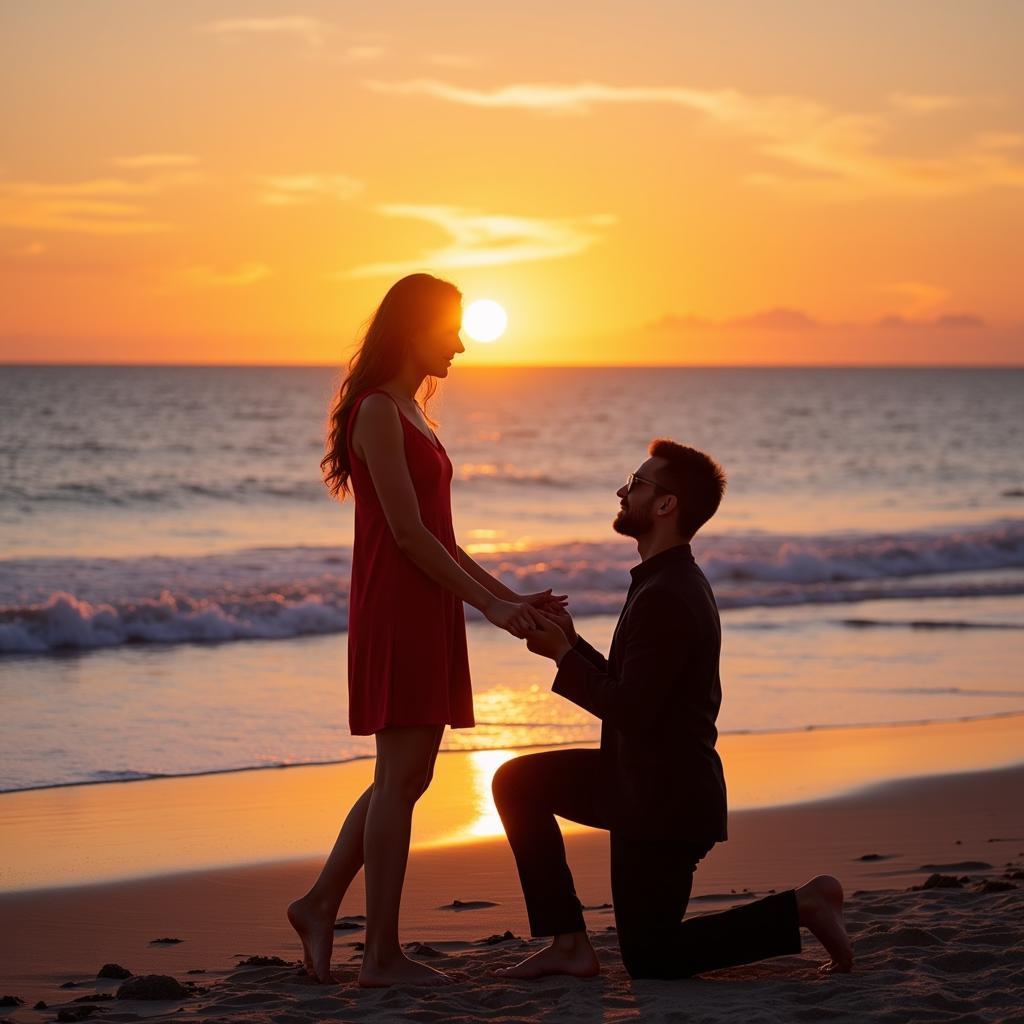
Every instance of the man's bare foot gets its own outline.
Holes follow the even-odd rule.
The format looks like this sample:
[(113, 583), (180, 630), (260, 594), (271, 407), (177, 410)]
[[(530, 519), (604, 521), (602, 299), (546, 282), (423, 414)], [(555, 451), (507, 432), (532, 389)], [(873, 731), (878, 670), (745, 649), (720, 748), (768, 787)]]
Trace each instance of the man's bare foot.
[(824, 974), (851, 971), (853, 962), (853, 951), (845, 927), (843, 912), (843, 890), (841, 884), (835, 877), (828, 875), (818, 875), (796, 890), (800, 924), (808, 928), (822, 944), (831, 957), (830, 961), (819, 968), (819, 972)]
[(600, 971), (600, 963), (585, 931), (568, 935), (555, 936), (551, 945), (509, 968), (497, 968), (491, 972), (494, 977), (529, 980), (551, 975), (566, 975), (583, 978), (596, 976)]
[(305, 967), (308, 974), (322, 983), (329, 983), (334, 980), (331, 974), (330, 965), (333, 948), (335, 913), (312, 902), (305, 896), (290, 903), (287, 909), (288, 920), (302, 940)]
[(372, 960), (364, 957), (357, 980), (359, 987), (376, 988), (407, 984), (433, 987), (453, 983), (453, 979), (446, 974), (427, 965), (410, 959), (400, 952), (398, 955), (385, 961)]

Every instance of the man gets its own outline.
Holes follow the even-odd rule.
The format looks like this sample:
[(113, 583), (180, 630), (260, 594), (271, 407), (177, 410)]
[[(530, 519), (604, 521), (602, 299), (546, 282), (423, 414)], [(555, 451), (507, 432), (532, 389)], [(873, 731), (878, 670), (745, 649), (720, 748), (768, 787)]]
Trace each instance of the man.
[(710, 584), (692, 557), (689, 540), (718, 508), (726, 482), (721, 468), (706, 454), (663, 438), (651, 442), (648, 458), (617, 492), (621, 506), (612, 528), (636, 540), (641, 562), (631, 570), (632, 581), (606, 659), (576, 633), (569, 613), (533, 610), (534, 628), (528, 636), (528, 649), (557, 662), (553, 690), (602, 719), (600, 750), (562, 750), (522, 756), (502, 765), (493, 779), (493, 795), (516, 859), (533, 936), (552, 936), (551, 945), (511, 968), (494, 971), (501, 977), (530, 979), (552, 974), (593, 976), (600, 966), (589, 940), (555, 815), (609, 831), (614, 912), (623, 963), (632, 978), (674, 978), (801, 951), (801, 925), (817, 936), (832, 958), (821, 971), (850, 971), (853, 956), (842, 918), (842, 888), (834, 877), (819, 874), (798, 889), (785, 890), (723, 912), (683, 920), (697, 863), (718, 842), (727, 840), (725, 780), (715, 744), (721, 693), (719, 674), (720, 620)]

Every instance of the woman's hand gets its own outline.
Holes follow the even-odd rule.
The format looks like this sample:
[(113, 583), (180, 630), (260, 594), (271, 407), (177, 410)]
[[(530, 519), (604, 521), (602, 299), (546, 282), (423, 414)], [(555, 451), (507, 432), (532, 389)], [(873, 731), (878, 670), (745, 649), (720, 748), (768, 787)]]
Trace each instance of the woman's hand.
[(534, 628), (534, 621), (530, 614), (532, 610), (531, 606), (525, 602), (506, 601), (495, 598), (482, 610), (490, 622), (506, 630), (519, 639), (524, 639), (530, 630)]
[(552, 587), (542, 592), (524, 595), (517, 595), (518, 601), (529, 604), (533, 607), (548, 610), (556, 611), (567, 604), (567, 595), (552, 595)]

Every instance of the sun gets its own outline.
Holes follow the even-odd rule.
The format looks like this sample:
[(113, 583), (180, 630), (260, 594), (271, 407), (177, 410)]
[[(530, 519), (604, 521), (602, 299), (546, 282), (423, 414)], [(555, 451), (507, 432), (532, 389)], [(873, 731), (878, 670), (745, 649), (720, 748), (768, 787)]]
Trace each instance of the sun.
[(473, 302), (464, 310), (462, 327), (473, 340), (481, 342), (491, 342), (499, 338), (505, 331), (508, 319), (505, 311), (499, 303), (489, 299), (481, 299)]

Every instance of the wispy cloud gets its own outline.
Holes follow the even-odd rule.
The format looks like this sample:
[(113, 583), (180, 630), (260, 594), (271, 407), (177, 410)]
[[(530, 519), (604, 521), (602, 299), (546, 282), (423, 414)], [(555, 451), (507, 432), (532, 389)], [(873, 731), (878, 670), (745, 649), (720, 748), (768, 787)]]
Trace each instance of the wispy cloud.
[(602, 230), (615, 223), (616, 218), (608, 213), (572, 218), (543, 218), (501, 214), (490, 214), (460, 207), (439, 205), (385, 204), (377, 207), (376, 211), (386, 216), (418, 219), (436, 225), (449, 235), (450, 241), (413, 259), (366, 264), (338, 272), (334, 277), (353, 278), (405, 274), (426, 268), (445, 269), (500, 265), (521, 262), (561, 258), (581, 253), (603, 239)]
[(441, 67), (457, 69), (473, 69), (482, 66), (482, 60), (479, 56), (467, 54), (445, 53), (428, 53), (423, 58), (426, 63)]
[(303, 15), (291, 15), (289, 16), (223, 18), (198, 26), (197, 31), (223, 36), (257, 35), (288, 36), (299, 39), (312, 47), (322, 46), (333, 27), (319, 18)]
[(898, 311), (901, 316), (913, 318), (927, 316), (939, 308), (949, 297), (950, 293), (946, 288), (920, 281), (906, 280), (907, 281), (889, 282), (877, 286), (879, 290), (898, 296), (901, 300)]
[(972, 102), (965, 97), (943, 94), (933, 94), (894, 92), (889, 95), (888, 100), (890, 105), (895, 108), (913, 114), (928, 114), (966, 107)]
[(877, 322), (878, 326), (886, 328), (922, 328), (945, 329), (979, 329), (987, 326), (986, 321), (979, 315), (972, 313), (948, 313), (932, 317), (911, 318), (898, 314), (893, 314), (882, 317)]
[(352, 177), (344, 175), (328, 175), (316, 173), (276, 176), (264, 176), (258, 179), (261, 189), (259, 198), (261, 202), (270, 205), (297, 205), (310, 203), (319, 199), (350, 200), (361, 192), (365, 187), (363, 182)]
[(191, 154), (171, 153), (145, 153), (129, 156), (115, 157), (110, 159), (110, 163), (119, 167), (131, 169), (144, 169), (158, 167), (182, 167), (193, 166), (199, 163), (199, 158)]
[(513, 83), (490, 89), (465, 87), (428, 77), (393, 81), (364, 79), (365, 88), (390, 95), (427, 97), (451, 103), (482, 108), (528, 111), (551, 115), (584, 116), (606, 105), (668, 105), (685, 109), (721, 129), (749, 138), (757, 152), (786, 166), (785, 172), (757, 171), (742, 179), (753, 186), (783, 190), (799, 198), (852, 199), (892, 195), (910, 198), (933, 198), (993, 187), (1024, 187), (1023, 136), (1013, 131), (979, 132), (946, 147), (946, 152), (936, 156), (901, 156), (885, 148), (898, 133), (901, 118), (936, 114), (973, 103), (968, 97), (894, 92), (880, 110), (864, 113), (838, 110), (815, 99), (800, 96), (751, 94), (730, 88), (704, 89), (673, 86), (623, 86), (591, 81), (572, 83)]
[(138, 180), (115, 178), (98, 178), (69, 182), (9, 181), (0, 179), (0, 225), (25, 229), (73, 232), (98, 235), (123, 235), (161, 232), (172, 229), (172, 224), (153, 216), (147, 201), (171, 190), (195, 184), (201, 177), (196, 171), (166, 171)]
[(378, 59), (386, 53), (386, 49), (382, 46), (378, 45), (365, 44), (363, 45), (354, 45), (350, 46), (344, 51), (344, 55), (349, 59), (353, 61), (364, 61), (366, 62)]
[(919, 315), (888, 314), (868, 323), (831, 322), (819, 319), (804, 310), (786, 307), (774, 307), (749, 314), (716, 319), (690, 314), (667, 314), (645, 325), (645, 331), (657, 334), (684, 334), (690, 332), (732, 331), (761, 333), (766, 332), (789, 334), (813, 331), (843, 330), (853, 327), (960, 329), (979, 329), (987, 326), (985, 319), (978, 314), (965, 312), (954, 312), (927, 316)]

